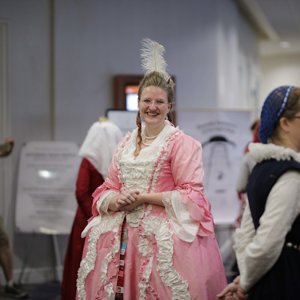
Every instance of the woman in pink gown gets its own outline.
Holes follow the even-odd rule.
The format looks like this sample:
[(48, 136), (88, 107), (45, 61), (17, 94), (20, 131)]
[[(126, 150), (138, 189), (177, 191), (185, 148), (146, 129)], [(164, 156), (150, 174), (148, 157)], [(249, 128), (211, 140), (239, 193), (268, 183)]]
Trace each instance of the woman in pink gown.
[(85, 246), (77, 281), (77, 296), (79, 300), (108, 299), (122, 299), (126, 300), (145, 299), (194, 299), (205, 300), (214, 299), (226, 284), (223, 265), (214, 233), (214, 226), (209, 203), (205, 197), (202, 184), (203, 174), (200, 143), (184, 133), (165, 119), (171, 108), (174, 85), (168, 73), (152, 71), (146, 74), (139, 87), (139, 110), (137, 118), (137, 129), (125, 137), (114, 154), (107, 179), (94, 193), (93, 217), (83, 233), (86, 238)]

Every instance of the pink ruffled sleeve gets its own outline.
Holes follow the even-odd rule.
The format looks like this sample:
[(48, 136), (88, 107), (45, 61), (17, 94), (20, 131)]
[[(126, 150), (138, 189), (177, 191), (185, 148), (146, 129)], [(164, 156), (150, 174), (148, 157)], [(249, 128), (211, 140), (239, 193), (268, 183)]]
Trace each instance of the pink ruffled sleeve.
[(199, 224), (197, 235), (206, 236), (214, 233), (213, 217), (210, 211), (210, 204), (205, 197), (203, 189), (203, 178), (204, 174), (202, 160), (202, 148), (199, 142), (187, 135), (183, 134), (178, 137), (175, 142), (171, 154), (171, 168), (176, 188), (175, 189), (179, 192), (181, 197), (179, 197), (181, 201), (187, 209), (192, 222)]

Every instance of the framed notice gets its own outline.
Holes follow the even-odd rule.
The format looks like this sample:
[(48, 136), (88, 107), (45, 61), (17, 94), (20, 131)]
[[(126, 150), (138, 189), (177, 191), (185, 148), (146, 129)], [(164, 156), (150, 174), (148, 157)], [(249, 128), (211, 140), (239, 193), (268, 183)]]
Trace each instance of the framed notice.
[(236, 184), (239, 170), (245, 147), (251, 140), (251, 133), (249, 129), (251, 115), (251, 111), (207, 110), (195, 110), (193, 111), (181, 111), (179, 115), (179, 124), (181, 129), (198, 140), (202, 145), (203, 152), (204, 182), (204, 187), (205, 193), (212, 206), (212, 211), (214, 218), (216, 224), (233, 224), (239, 212), (239, 203), (236, 190)]
[(78, 148), (76, 144), (65, 142), (29, 142), (22, 148), (19, 167), (17, 191), (16, 216), (16, 227), (18, 231), (29, 233), (68, 234), (72, 225), (77, 205), (75, 197), (75, 185), (80, 159), (78, 155)]

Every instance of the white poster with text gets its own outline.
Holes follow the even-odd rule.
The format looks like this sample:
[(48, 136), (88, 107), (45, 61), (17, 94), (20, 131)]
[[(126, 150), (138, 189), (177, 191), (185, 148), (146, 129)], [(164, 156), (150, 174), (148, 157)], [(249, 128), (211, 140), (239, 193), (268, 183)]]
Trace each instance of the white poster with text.
[(212, 206), (212, 211), (214, 218), (216, 224), (233, 224), (239, 212), (239, 202), (237, 197), (236, 186), (237, 178), (241, 161), (246, 145), (251, 141), (250, 120), (251, 115), (250, 111), (224, 111), (207, 110), (205, 111), (181, 111), (178, 115), (178, 120), (181, 128), (187, 133), (201, 142), (203, 150), (204, 180), (204, 187), (205, 193)]
[(62, 142), (29, 142), (22, 148), (19, 168), (17, 192), (16, 215), (16, 226), (19, 231), (28, 233), (69, 234), (77, 205), (75, 197), (75, 185), (80, 159), (78, 155), (78, 147), (74, 143)]

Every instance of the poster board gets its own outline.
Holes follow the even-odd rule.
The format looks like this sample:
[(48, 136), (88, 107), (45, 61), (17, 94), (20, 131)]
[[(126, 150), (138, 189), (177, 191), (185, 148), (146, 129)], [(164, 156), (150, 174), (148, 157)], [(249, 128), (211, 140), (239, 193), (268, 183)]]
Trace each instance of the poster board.
[(233, 224), (239, 212), (239, 202), (237, 197), (236, 186), (241, 160), (244, 154), (244, 149), (251, 139), (251, 132), (249, 128), (251, 121), (251, 111), (210, 110), (194, 110), (192, 111), (181, 111), (178, 115), (178, 119), (180, 127), (185, 132), (201, 142), (203, 150), (204, 182), (205, 193), (211, 204), (215, 223), (219, 225)]
[(124, 135), (136, 128), (136, 119), (137, 113), (136, 111), (116, 110), (108, 110), (107, 112), (107, 116), (109, 120), (116, 124), (120, 129)]
[(76, 144), (67, 142), (29, 142), (22, 148), (21, 153), (19, 166), (17, 190), (16, 211), (16, 227), (18, 231), (28, 233), (67, 234), (70, 232), (71, 227), (77, 207), (77, 203), (75, 197), (75, 184), (80, 161), (78, 154), (78, 147)]

